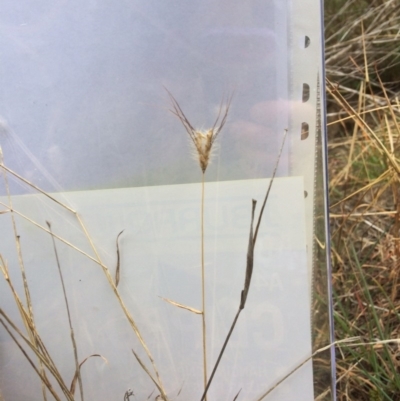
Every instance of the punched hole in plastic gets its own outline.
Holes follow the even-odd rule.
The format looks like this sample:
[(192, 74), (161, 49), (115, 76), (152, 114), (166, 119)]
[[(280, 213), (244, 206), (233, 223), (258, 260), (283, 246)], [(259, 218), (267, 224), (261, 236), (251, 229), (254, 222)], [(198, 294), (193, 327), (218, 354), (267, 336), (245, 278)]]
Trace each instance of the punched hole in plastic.
[(305, 122), (303, 122), (301, 128), (301, 140), (304, 140), (308, 138), (309, 134), (309, 124)]
[(302, 102), (304, 103), (308, 101), (310, 96), (310, 86), (308, 84), (304, 83), (303, 82), (302, 98)]
[(305, 40), (304, 45), (305, 48), (309, 47), (310, 43), (310, 38), (307, 36), (305, 36)]

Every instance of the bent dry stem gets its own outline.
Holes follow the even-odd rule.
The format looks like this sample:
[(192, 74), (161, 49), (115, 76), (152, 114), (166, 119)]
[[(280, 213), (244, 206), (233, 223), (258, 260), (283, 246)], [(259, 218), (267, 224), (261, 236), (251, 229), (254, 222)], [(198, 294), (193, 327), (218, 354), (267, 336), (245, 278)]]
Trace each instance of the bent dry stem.
[(207, 393), (209, 389), (217, 369), (227, 346), (240, 314), (244, 308), (246, 303), (247, 297), (249, 291), (254, 264), (254, 250), (262, 217), (272, 186), (277, 170), (287, 135), (287, 129), (285, 131), (281, 146), (274, 169), (259, 215), (255, 231), (253, 232), (253, 226), (256, 203), (257, 203), (253, 198), (252, 202), (252, 206), (250, 230), (247, 257), (246, 269), (244, 286), (241, 295), (239, 307), (223, 345), (213, 369), (212, 373), (208, 381), (201, 399), (201, 401), (206, 400)]

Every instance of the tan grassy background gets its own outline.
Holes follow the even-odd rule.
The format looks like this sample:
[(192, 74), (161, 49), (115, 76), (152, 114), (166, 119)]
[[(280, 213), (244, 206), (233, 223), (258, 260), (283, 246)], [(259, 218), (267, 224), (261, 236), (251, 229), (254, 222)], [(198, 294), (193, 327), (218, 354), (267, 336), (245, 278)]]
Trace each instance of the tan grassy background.
[[(400, 236), (400, 188), (399, 184), (400, 164), (399, 156), (400, 132), (400, 0), (325, 0), (326, 56), (330, 200), (335, 322), (336, 340), (359, 335), (364, 342), (400, 338)], [(337, 351), (338, 400), (400, 400), (400, 344), (392, 343), (347, 348), (341, 345)]]

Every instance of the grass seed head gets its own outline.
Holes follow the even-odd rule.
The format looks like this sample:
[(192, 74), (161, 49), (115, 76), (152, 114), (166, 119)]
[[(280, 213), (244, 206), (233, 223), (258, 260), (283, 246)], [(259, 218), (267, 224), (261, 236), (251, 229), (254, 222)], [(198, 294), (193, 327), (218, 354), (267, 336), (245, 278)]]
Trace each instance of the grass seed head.
[(232, 97), (232, 95), (226, 99), (225, 112), (222, 114), (224, 99), (222, 100), (217, 117), (212, 128), (204, 131), (196, 130), (191, 124), (183, 112), (177, 101), (166, 88), (174, 110), (170, 110), (174, 115), (178, 117), (184, 127), (189, 135), (194, 145), (196, 154), (196, 159), (198, 159), (200, 167), (204, 175), (210, 161), (212, 154), (212, 148), (215, 140), (221, 131), (226, 122)]
[(198, 155), (198, 159), (200, 167), (203, 173), (205, 172), (208, 165), (211, 157), (211, 153), (213, 142), (213, 131), (210, 129), (205, 132), (195, 131), (194, 136), (194, 143)]

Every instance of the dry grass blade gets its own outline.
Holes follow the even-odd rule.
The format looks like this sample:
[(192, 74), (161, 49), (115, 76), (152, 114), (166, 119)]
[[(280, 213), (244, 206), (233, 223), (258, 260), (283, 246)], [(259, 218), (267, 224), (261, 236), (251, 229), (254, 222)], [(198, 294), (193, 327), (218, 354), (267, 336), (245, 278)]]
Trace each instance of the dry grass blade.
[(284, 147), (288, 131), (289, 130), (285, 129), (284, 134), (282, 141), (282, 143), (279, 151), (275, 165), (272, 176), (270, 180), (269, 184), (263, 203), (259, 216), (254, 235), (254, 241), (253, 239), (254, 245), (255, 245), (258, 233), (262, 218), (265, 207), (266, 204), (271, 190), (274, 179), (275, 178), (279, 163)]
[(163, 297), (159, 296), (159, 298), (160, 298), (166, 302), (171, 304), (172, 305), (176, 306), (176, 307), (184, 309), (196, 314), (202, 314), (202, 311), (198, 310), (194, 308), (189, 307), (179, 303)]
[(337, 202), (330, 206), (333, 208), (341, 203), (346, 201), (350, 199), (356, 195), (362, 192), (364, 192), (370, 189), (376, 185), (387, 179), (387, 178), (391, 176), (391, 172), (388, 170), (386, 170), (377, 178), (372, 182), (360, 188), (353, 192), (349, 195)]
[(4, 164), (2, 160), (1, 160), (0, 164), (0, 168), (9, 173), (15, 177), (19, 180), (23, 182), (30, 187), (47, 197), (62, 207), (74, 214), (76, 214), (76, 211), (75, 211), (71, 208), (58, 200), (43, 190), (15, 172), (6, 166)]
[(239, 309), (244, 309), (247, 298), (248, 293), (250, 286), (253, 269), (254, 261), (254, 247), (255, 243), (254, 240), (253, 227), (255, 210), (257, 202), (253, 198), (252, 202), (252, 206), (251, 219), (249, 239), (247, 254), (247, 263), (246, 268), (244, 288), (241, 294), (241, 299)]
[(396, 160), (387, 149), (379, 138), (376, 134), (364, 120), (356, 112), (352, 107), (344, 98), (338, 91), (337, 87), (336, 87), (327, 79), (328, 88), (329, 92), (336, 100), (350, 115), (354, 115), (355, 120), (357, 124), (359, 124), (360, 128), (365, 130), (371, 137), (373, 137), (378, 144), (380, 149), (385, 153), (388, 159), (395, 170), (400, 176), (400, 168)]
[(50, 222), (46, 221), (48, 227), (51, 235), (53, 247), (61, 283), (62, 285), (63, 294), (67, 312), (69, 326), (70, 330), (70, 335), (73, 349), (76, 371), (78, 378), (79, 385), (80, 391), (81, 401), (84, 401), (84, 397), (82, 379), (80, 373), (80, 367), (78, 357), (78, 352), (71, 318), (68, 300), (66, 293), (65, 285), (62, 272), (59, 258), (56, 245), (51, 227)]
[(388, 107), (392, 118), (393, 123), (394, 122), (397, 132), (398, 135), (400, 135), (400, 127), (395, 114), (393, 106), (388, 96), (387, 91), (382, 81), (378, 70), (376, 68), (376, 74), (379, 81), (379, 83), (385, 98), (387, 102)]
[[(380, 107), (370, 108), (366, 110), (361, 109), (357, 111), (357, 114), (361, 116), (361, 115), (365, 115), (373, 113), (379, 111), (383, 111), (388, 109), (388, 106), (382, 106)], [(327, 127), (328, 127), (341, 123), (348, 121), (352, 121), (355, 117), (355, 116), (356, 115), (352, 114), (344, 117), (341, 117), (327, 123)], [(368, 97), (369, 96), (364, 93), (363, 92), (364, 97)], [(360, 85), (364, 86), (363, 82), (362, 81)], [(331, 145), (334, 146), (334, 144)]]
[[(97, 264), (101, 265), (101, 263), (95, 258), (91, 256), (74, 245), (68, 241), (61, 237), (56, 234), (52, 233), (53, 236), (70, 247), (76, 251), (80, 253)], [(26, 216), (18, 211), (14, 209), (11, 209), (12, 212), (21, 217), (35, 226), (46, 232), (50, 234), (50, 231), (43, 226)], [(0, 201), (0, 205), (4, 205), (4, 203)]]
[(99, 354), (92, 354), (84, 359), (83, 361), (79, 363), (78, 369), (76, 370), (70, 386), (70, 390), (71, 394), (75, 395), (76, 384), (80, 375), (80, 370), (82, 366), (85, 362), (91, 358), (95, 357), (99, 357), (103, 359), (106, 363), (108, 362), (106, 358)]
[(3, 258), (0, 254), (0, 268), (5, 279), (13, 295), (16, 304), (19, 310), (20, 315), (26, 328), (28, 333), (33, 331), (32, 325), (32, 321), (26, 308), (15, 289), (9, 275), (8, 267)]

